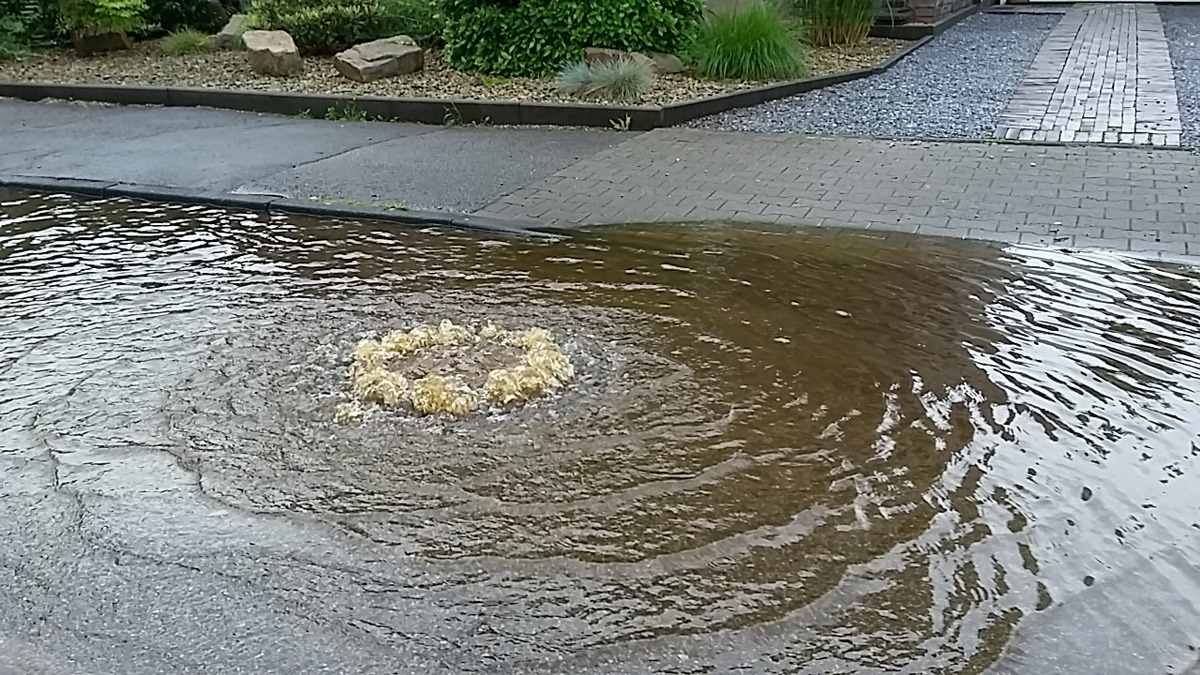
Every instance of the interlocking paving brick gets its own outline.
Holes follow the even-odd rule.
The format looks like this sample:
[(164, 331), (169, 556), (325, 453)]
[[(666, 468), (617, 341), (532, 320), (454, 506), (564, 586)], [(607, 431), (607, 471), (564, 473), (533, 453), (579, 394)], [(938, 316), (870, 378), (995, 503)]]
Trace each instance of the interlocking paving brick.
[(1132, 242), (1172, 244), (1151, 249), (1171, 251), (1200, 250), (1200, 212), (1188, 210), (1200, 208), (1200, 156), (1177, 150), (1096, 146), (1043, 146), (976, 143), (939, 143), (796, 136), (779, 137), (687, 129), (661, 129), (643, 135), (580, 162), (551, 177), (510, 194), (482, 210), (486, 214), (538, 220), (560, 226), (648, 222), (765, 221), (793, 226), (832, 225), (884, 231), (903, 231), (1002, 241), (1041, 241), (1050, 245), (1134, 249)]
[(1008, 140), (1114, 144), (1177, 147), (1182, 143), (1182, 127), (1172, 66), (1160, 15), (1154, 5), (1108, 5), (1076, 5), (1068, 11), (1046, 40), (1000, 120), (994, 136)]

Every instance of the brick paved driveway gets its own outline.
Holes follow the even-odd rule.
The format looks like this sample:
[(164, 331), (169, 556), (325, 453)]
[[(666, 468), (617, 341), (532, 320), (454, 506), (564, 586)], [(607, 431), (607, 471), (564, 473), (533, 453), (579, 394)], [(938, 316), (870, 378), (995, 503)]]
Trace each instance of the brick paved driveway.
[(803, 226), (824, 225), (859, 227), (884, 233), (901, 232), (1074, 247), (1200, 256), (1200, 157), (1182, 151), (1096, 146), (1061, 147), (989, 143), (933, 143), (664, 129), (639, 135), (485, 206), (480, 213), (567, 225), (666, 222), (733, 221)]

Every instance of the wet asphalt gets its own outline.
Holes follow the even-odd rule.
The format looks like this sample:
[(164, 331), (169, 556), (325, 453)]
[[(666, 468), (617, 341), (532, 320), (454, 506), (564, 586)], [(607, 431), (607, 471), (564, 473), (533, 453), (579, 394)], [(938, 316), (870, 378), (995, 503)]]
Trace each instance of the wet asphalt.
[(105, 106), (0, 99), (0, 173), (59, 178), (81, 178), (213, 191), (265, 193), (291, 197), (382, 204), (401, 203), (413, 210), (469, 211), (634, 136), (605, 130), (453, 127), (375, 122), (337, 122), (209, 109)]

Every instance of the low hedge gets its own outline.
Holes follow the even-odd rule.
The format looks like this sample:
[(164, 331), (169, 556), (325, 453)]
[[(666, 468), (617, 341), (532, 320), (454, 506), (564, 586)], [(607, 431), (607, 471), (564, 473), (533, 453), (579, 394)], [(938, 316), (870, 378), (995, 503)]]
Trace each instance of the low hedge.
[(444, 0), (442, 8), (446, 21), (446, 56), (457, 69), (507, 76), (547, 76), (567, 63), (580, 60), (586, 47), (602, 47), (632, 51), (676, 52), (686, 46), (700, 22), (704, 0)]

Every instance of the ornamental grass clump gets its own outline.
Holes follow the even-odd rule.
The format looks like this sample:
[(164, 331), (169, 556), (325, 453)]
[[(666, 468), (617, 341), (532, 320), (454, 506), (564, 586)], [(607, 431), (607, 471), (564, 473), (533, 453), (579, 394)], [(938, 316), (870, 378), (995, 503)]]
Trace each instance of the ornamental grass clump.
[(836, 46), (856, 44), (866, 38), (878, 15), (880, 5), (878, 0), (799, 0), (796, 6), (797, 11), (806, 27), (807, 41), (814, 46)]
[(721, 80), (773, 80), (794, 78), (807, 72), (807, 61), (804, 48), (779, 11), (765, 2), (756, 2), (731, 11), (714, 15), (708, 18), (701, 27), (689, 53), (694, 69), (705, 77)]
[(639, 102), (653, 86), (654, 76), (651, 65), (643, 61), (622, 58), (607, 62), (592, 64), (581, 62), (570, 63), (562, 68), (555, 79), (555, 87), (559, 92), (583, 98), (597, 99), (623, 103)]
[(183, 29), (171, 33), (164, 37), (160, 43), (163, 51), (170, 55), (184, 55), (200, 53), (208, 49), (209, 43), (209, 36), (199, 31), (190, 29)]

